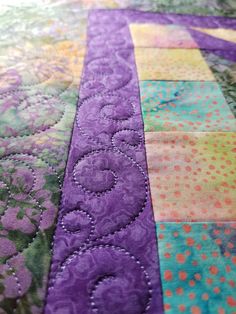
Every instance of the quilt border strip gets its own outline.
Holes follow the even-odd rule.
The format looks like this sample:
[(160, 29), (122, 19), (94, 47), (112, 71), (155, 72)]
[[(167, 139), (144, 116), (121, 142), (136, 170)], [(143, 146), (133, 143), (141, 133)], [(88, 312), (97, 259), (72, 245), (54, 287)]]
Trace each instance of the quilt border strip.
[[(89, 18), (87, 51), (80, 88), (80, 100), (78, 105), (64, 181), (62, 199), (54, 241), (54, 247), (45, 313), (61, 313), (64, 306), (73, 313), (117, 313), (116, 302), (107, 292), (106, 298), (100, 297), (107, 291), (118, 289), (123, 297), (119, 305), (119, 313), (163, 313), (162, 296), (154, 221), (150, 197), (145, 150), (143, 125), (139, 95), (139, 86), (136, 70), (132, 40), (129, 33), (128, 21), (121, 11), (98, 11), (91, 11)], [(97, 260), (90, 269), (84, 266), (90, 264)]]

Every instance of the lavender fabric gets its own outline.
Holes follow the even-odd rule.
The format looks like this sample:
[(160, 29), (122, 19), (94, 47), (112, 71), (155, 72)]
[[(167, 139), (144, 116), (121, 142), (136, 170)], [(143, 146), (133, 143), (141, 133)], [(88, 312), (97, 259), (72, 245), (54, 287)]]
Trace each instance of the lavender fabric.
[[(187, 26), (199, 27), (212, 28), (221, 28), (236, 29), (236, 22), (235, 18), (224, 17), (214, 16), (203, 16), (189, 15), (177, 14), (169, 13), (171, 14), (162, 13), (146, 12), (131, 10), (124, 10), (123, 13), (130, 21), (138, 23), (148, 23), (171, 24), (179, 24)], [(108, 10), (103, 10), (103, 12), (108, 12)]]
[(126, 19), (122, 11), (95, 11), (90, 14), (89, 20), (87, 52), (80, 89), (80, 96), (65, 176), (62, 200), (55, 237), (47, 301), (45, 314), (86, 313), (123, 314), (163, 313), (162, 297), (154, 222), (151, 204), (147, 174), (142, 117), (140, 108), (139, 89), (132, 44)]

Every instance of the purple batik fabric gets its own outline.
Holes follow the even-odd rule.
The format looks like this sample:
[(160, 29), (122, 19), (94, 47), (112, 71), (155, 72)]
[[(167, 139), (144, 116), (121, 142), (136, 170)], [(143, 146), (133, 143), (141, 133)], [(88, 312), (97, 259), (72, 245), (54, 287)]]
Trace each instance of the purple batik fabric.
[(93, 11), (89, 17), (87, 52), (80, 89), (80, 96), (63, 187), (62, 201), (54, 241), (53, 255), (45, 313), (50, 314), (81, 313), (126, 314), (163, 313), (162, 297), (154, 222), (148, 183), (143, 127), (140, 105), (139, 88), (135, 64), (132, 41), (129, 33), (128, 18), (123, 11)]

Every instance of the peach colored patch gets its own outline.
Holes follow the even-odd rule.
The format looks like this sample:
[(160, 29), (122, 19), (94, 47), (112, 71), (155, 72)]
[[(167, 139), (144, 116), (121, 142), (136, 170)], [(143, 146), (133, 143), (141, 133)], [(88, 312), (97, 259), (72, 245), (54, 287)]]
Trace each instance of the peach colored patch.
[[(147, 157), (152, 200), (155, 218), (156, 221), (207, 221), (211, 220), (216, 221), (231, 221), (236, 219), (236, 154), (232, 153), (232, 148), (236, 140), (236, 134), (232, 132), (206, 132), (202, 133), (166, 132), (147, 132), (145, 134)], [(187, 234), (191, 231), (189, 224), (185, 223), (182, 227)], [(219, 245), (223, 242), (220, 238), (216, 237), (214, 241)], [(188, 157), (191, 161), (191, 169), (185, 170), (189, 166), (186, 160)], [(187, 239), (189, 246), (193, 245), (191, 239)], [(196, 243), (198, 250), (202, 248)], [(229, 246), (235, 245), (229, 242)], [(165, 194), (165, 198), (161, 197)]]

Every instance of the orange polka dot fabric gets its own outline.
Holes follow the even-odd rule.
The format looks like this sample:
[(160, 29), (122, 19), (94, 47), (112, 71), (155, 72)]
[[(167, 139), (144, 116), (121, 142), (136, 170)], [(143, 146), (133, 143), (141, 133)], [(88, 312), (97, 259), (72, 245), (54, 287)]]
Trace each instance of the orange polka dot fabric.
[(180, 80), (195, 81), (215, 81), (215, 77), (209, 68), (206, 62), (201, 54), (199, 49), (181, 49), (175, 48), (171, 49), (161, 48), (144, 48), (136, 47), (135, 50), (135, 55), (138, 74), (140, 80), (171, 80), (176, 81)]
[(236, 120), (228, 105), (218, 84), (214, 82), (203, 82), (181, 81), (169, 82), (171, 81), (140, 81), (140, 88), (145, 129), (146, 132), (161, 131), (228, 131), (236, 131)]
[(157, 222), (157, 231), (162, 282), (165, 313), (171, 313), (206, 314), (210, 313), (227, 314), (232, 314), (236, 313), (236, 296), (235, 292), (236, 282), (236, 223), (189, 223), (183, 222), (177, 223), (165, 222), (165, 223)]
[(188, 132), (146, 132), (145, 136), (149, 175), (154, 213), (156, 221), (183, 221), (187, 220), (196, 221), (201, 221), (218, 220), (225, 221), (236, 220), (236, 134), (233, 132)]

